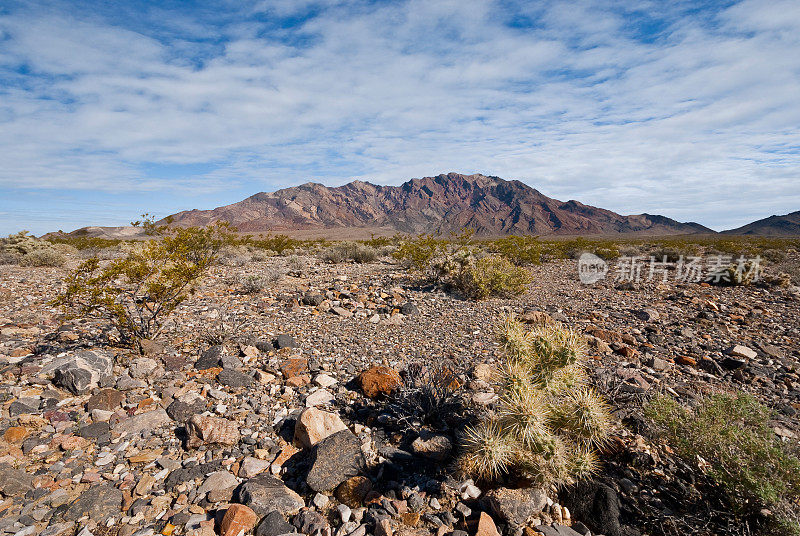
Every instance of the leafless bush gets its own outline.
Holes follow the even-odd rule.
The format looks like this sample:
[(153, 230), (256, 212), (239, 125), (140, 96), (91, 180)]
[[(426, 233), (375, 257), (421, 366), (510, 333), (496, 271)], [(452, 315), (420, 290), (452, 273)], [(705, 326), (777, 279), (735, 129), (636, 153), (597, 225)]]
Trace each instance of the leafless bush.
[(410, 419), (420, 419), (424, 424), (436, 427), (441, 427), (445, 424), (447, 417), (455, 415), (461, 407), (461, 392), (463, 383), (453, 367), (446, 364), (427, 365), (417, 362), (409, 365), (405, 374), (403, 387), (395, 393), (393, 401), (400, 408), (403, 415), (408, 415)]
[(249, 274), (240, 278), (239, 286), (240, 290), (243, 294), (256, 294), (264, 290), (267, 285), (267, 278), (259, 275)]
[(235, 313), (223, 313), (215, 320), (206, 324), (199, 328), (199, 334), (200, 340), (208, 345), (219, 345), (238, 340), (242, 333), (248, 333), (251, 327), (251, 323), (246, 316), (240, 316)]

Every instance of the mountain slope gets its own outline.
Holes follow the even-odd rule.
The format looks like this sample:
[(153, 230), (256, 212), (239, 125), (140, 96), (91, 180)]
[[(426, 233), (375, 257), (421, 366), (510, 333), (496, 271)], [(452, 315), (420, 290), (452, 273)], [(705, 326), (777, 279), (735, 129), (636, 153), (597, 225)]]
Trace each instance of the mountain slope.
[(788, 214), (779, 216), (775, 215), (759, 220), (735, 229), (723, 231), (723, 234), (771, 236), (800, 235), (800, 211), (796, 211)]
[(191, 210), (175, 214), (172, 221), (181, 226), (205, 225), (218, 221), (227, 221), (243, 232), (282, 232), (302, 230), (367, 229), (381, 228), (408, 233), (444, 233), (470, 227), (483, 236), (514, 234), (605, 234), (628, 233), (661, 234), (713, 233), (710, 229), (694, 223), (682, 223), (664, 217), (645, 214), (626, 216), (575, 201), (562, 202), (548, 197), (519, 181), (507, 181), (494, 176), (450, 174), (411, 180), (399, 186), (381, 186), (359, 181), (332, 188), (316, 183), (309, 183), (268, 193), (258, 193), (240, 202), (210, 210)]

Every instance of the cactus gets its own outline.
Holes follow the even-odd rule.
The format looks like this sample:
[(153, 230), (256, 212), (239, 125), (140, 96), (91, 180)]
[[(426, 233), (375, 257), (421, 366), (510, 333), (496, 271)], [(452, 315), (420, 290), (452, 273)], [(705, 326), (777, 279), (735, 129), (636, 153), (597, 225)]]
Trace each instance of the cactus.
[(581, 361), (586, 351), (580, 335), (561, 325), (543, 326), (528, 331), (512, 317), (505, 317), (498, 328), (498, 340), (506, 356), (493, 379), (500, 395), (495, 413), (474, 427), (466, 429), (461, 468), (473, 476), (485, 480), (493, 480), (512, 473), (541, 484), (565, 484), (595, 474), (600, 466), (596, 450), (606, 442), (613, 425), (609, 404), (587, 385), (587, 376)]

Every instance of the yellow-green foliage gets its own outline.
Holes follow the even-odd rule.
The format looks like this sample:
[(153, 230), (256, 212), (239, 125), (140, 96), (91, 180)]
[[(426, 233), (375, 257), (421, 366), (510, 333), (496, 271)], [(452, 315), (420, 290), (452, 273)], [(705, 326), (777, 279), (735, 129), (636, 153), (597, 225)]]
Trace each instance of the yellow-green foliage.
[(645, 415), (652, 420), (661, 436), (686, 462), (694, 464), (701, 458), (707, 465), (708, 474), (725, 489), (731, 499), (731, 504), (742, 513), (753, 513), (766, 506), (777, 514), (773, 526), (767, 529), (767, 534), (800, 534), (800, 526), (797, 522), (800, 512), (800, 460), (778, 441), (769, 422), (773, 413), (750, 395), (738, 393), (734, 394), (720, 394), (709, 397), (691, 411), (683, 408), (669, 396), (657, 396), (645, 406)]
[(405, 265), (419, 272), (423, 272), (428, 269), (435, 257), (446, 249), (447, 245), (447, 241), (428, 234), (424, 234), (416, 237), (411, 237), (401, 241), (397, 248), (393, 253), (393, 257), (401, 262)]
[(78, 250), (93, 249), (102, 249), (117, 246), (124, 241), (117, 239), (109, 239), (97, 237), (77, 236), (56, 236), (47, 238), (47, 241), (53, 244), (63, 244), (73, 247)]
[(475, 477), (491, 481), (511, 472), (532, 479), (540, 484), (564, 484), (592, 474), (599, 468), (595, 449), (606, 441), (613, 425), (608, 404), (587, 385), (587, 378), (581, 364), (585, 351), (580, 335), (560, 325), (539, 327), (528, 331), (512, 317), (504, 319), (498, 331), (498, 339), (506, 356), (495, 379), (499, 399), (495, 413), (476, 426), (467, 430), (461, 460), (462, 469)]
[(204, 273), (217, 259), (220, 249), (232, 242), (233, 236), (225, 224), (206, 228), (183, 228), (151, 227), (151, 231), (161, 237), (152, 239), (131, 250), (125, 257), (101, 267), (98, 257), (91, 257), (68, 275), (64, 291), (53, 302), (63, 306), (74, 315), (92, 316), (107, 319), (115, 325), (125, 341), (134, 342), (140, 339), (156, 337), (162, 329), (164, 320), (193, 290), (195, 284)]
[(504, 257), (490, 256), (475, 260), (469, 259), (459, 270), (453, 278), (453, 285), (467, 296), (478, 300), (493, 297), (512, 297), (524, 293), (527, 284), (533, 280), (531, 274), (527, 269), (516, 266)]
[(61, 266), (67, 261), (61, 250), (71, 249), (63, 246), (55, 246), (49, 242), (29, 235), (27, 231), (21, 231), (0, 240), (0, 250), (9, 261), (25, 266)]
[(541, 243), (536, 236), (510, 236), (503, 238), (494, 240), (487, 245), (489, 250), (506, 258), (517, 266), (537, 264), (541, 264), (541, 259), (544, 249)]

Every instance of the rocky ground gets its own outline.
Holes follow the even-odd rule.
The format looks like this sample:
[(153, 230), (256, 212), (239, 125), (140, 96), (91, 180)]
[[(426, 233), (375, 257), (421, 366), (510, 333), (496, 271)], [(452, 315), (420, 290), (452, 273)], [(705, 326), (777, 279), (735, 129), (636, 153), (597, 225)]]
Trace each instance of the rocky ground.
[[(573, 260), (533, 266), (534, 282), (520, 299), (471, 302), (423, 285), (393, 263), (326, 265), (308, 256), (286, 268), (290, 272), (258, 293), (242, 294), (240, 282), (247, 274), (274, 276), (284, 258), (217, 268), (177, 311), (159, 340), (144, 346), (145, 356), (110, 345), (107, 325), (90, 319), (63, 320), (61, 311), (47, 303), (57, 294), (65, 269), (0, 266), (0, 495), (0, 533), (20, 535), (178, 534), (234, 536), (244, 530), (263, 536), (293, 533), (345, 536), (427, 534), (621, 535), (749, 534), (705, 476), (676, 458), (670, 449), (651, 440), (639, 407), (650, 394), (667, 391), (686, 403), (715, 390), (745, 389), (776, 410), (775, 433), (789, 443), (797, 441), (800, 400), (800, 294), (795, 286), (716, 287), (671, 281), (621, 285), (612, 280), (582, 286)], [(614, 403), (619, 423), (597, 479), (568, 489), (523, 491), (464, 480), (454, 462), (460, 429), (494, 400), (486, 372), (500, 357), (492, 329), (501, 315), (513, 312), (529, 323), (560, 321), (585, 334), (590, 346), (588, 366), (595, 384)], [(418, 394), (425, 381), (460, 387), (456, 394), (432, 409)]]

